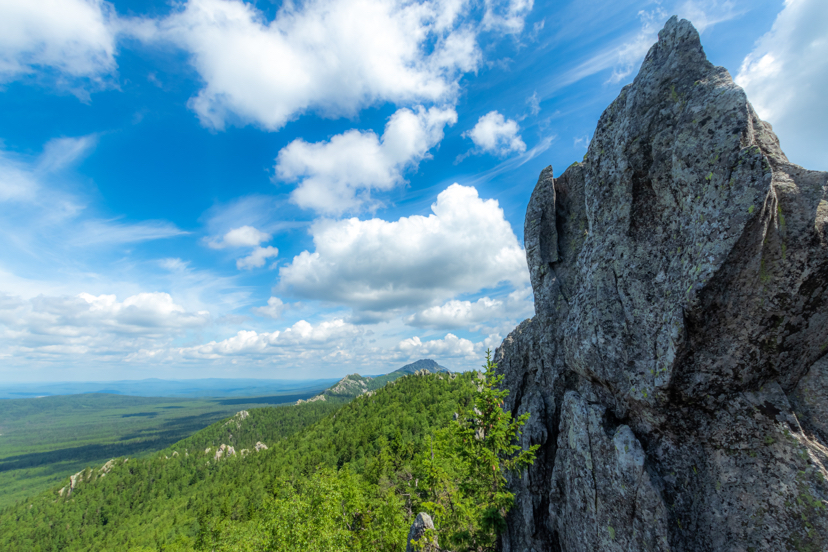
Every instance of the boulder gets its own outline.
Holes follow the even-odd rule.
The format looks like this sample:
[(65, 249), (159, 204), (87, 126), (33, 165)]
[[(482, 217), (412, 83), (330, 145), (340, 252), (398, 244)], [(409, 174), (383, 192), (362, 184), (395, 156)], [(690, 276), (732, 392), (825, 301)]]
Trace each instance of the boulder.
[(417, 548), (412, 544), (412, 541), (420, 541), (425, 534), (426, 530), (434, 530), (434, 526), (433, 521), (429, 514), (425, 513), (419, 513), (416, 517), (410, 529), (407, 540), (406, 552), (439, 552), (440, 550), (435, 536), (431, 543), (424, 543), (424, 546)]
[(517, 414), (532, 412), (521, 439), (524, 446), (541, 445), (534, 466), (509, 481), (517, 498), (501, 543), (504, 551), (691, 551), (828, 550), (828, 194), (828, 173), (807, 170), (788, 162), (770, 125), (762, 121), (727, 71), (708, 62), (694, 26), (674, 17), (667, 22), (634, 80), (602, 114), (585, 158), (556, 178), (550, 166), (542, 172), (527, 209), (525, 243), (537, 315), (516, 327), (494, 354), (510, 394), (505, 407)]

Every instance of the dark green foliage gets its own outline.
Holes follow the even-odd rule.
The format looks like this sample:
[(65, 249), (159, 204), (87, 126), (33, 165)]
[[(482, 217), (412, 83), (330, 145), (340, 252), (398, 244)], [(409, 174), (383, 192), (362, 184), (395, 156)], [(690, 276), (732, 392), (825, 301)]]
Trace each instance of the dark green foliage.
[(238, 414), (230, 419), (210, 426), (190, 437), (178, 442), (172, 449), (201, 450), (210, 447), (214, 448), (224, 444), (230, 445), (237, 449), (253, 449), (257, 442), (262, 442), (268, 445), (300, 430), (340, 408), (345, 403), (334, 403), (323, 401), (275, 408), (259, 408), (247, 410), (247, 418), (241, 420)]
[(369, 383), (369, 389), (377, 389), (382, 387), (387, 383), (396, 379), (404, 375), (411, 375), (418, 371), (424, 370), (433, 373), (449, 373), (448, 369), (438, 364), (434, 361), (429, 359), (421, 359), (405, 366), (393, 372), (381, 376), (373, 377)]
[[(435, 374), (404, 376), (373, 394), (363, 394), (345, 405), (322, 401), (285, 407), (250, 410), (247, 419), (231, 418), (216, 424), (150, 458), (116, 462), (109, 473), (89, 469), (69, 498), (50, 491), (0, 513), (0, 551), (152, 551), (202, 550), (235, 552), (283, 550), (324, 551), (405, 550), (405, 539), (414, 514), (439, 502), (428, 484), (430, 471), (437, 465), (458, 479), (452, 490), (460, 500), (477, 502), (486, 513), (493, 507), (500, 516), (509, 506), (503, 495), (470, 484), (476, 459), (492, 460), (476, 447), (466, 456), (458, 441), (467, 425), (453, 422), (454, 413), (473, 410), (478, 382), (476, 374)], [(501, 467), (509, 467), (514, 457), (506, 429), (491, 433)], [(497, 524), (487, 519), (471, 521), (477, 543), (485, 531), (497, 529)], [(215, 448), (221, 444), (233, 444), (238, 454), (215, 461)], [(449, 536), (465, 530), (450, 525), (457, 521), (444, 515), (438, 528)], [(258, 440), (266, 443), (270, 449), (241, 455), (241, 448), (251, 449)], [(481, 420), (504, 420), (488, 412)], [(489, 395), (499, 398), (498, 392), (487, 387)], [(466, 523), (476, 512), (469, 507)], [(431, 460), (432, 439), (437, 456)], [(500, 486), (503, 479), (488, 477)]]
[(407, 365), (393, 372), (379, 376), (361, 376), (357, 374), (348, 375), (336, 384), (325, 390), (323, 394), (327, 400), (349, 400), (366, 392), (373, 391), (379, 389), (403, 376), (412, 375), (417, 372), (444, 373), (448, 374), (449, 370), (432, 360), (424, 359)]
[[(27, 399), (0, 400), (0, 508), (57, 485), (68, 476), (88, 466), (99, 466), (111, 458), (122, 456), (134, 457), (154, 453), (242, 409), (248, 409), (277, 401), (295, 402), (296, 394), (242, 399), (218, 399), (154, 398), (104, 394), (85, 394)], [(299, 398), (306, 398), (315, 393), (311, 392)]]
[(407, 518), (401, 497), (390, 486), (382, 489), (366, 484), (364, 480), (347, 468), (336, 471), (329, 468), (324, 468), (294, 482), (284, 481), (266, 501), (257, 517), (242, 523), (223, 523), (212, 543), (204, 543), (218, 551), (229, 552), (296, 550), (319, 552), (337, 552), (389, 550), (404, 550)]
[(487, 350), (485, 373), (480, 375), (480, 392), (474, 395), (474, 406), (458, 417), (458, 421), (440, 434), (438, 452), (441, 458), (429, 458), (425, 463), (426, 472), (425, 481), (430, 491), (430, 499), (422, 505), (434, 514), (436, 531), (442, 544), (456, 550), (490, 551), (495, 549), (497, 535), (505, 528), (507, 513), (514, 502), (514, 496), (506, 487), (505, 472), (519, 472), (533, 463), (538, 444), (524, 450), (517, 444), (521, 429), (531, 414), (527, 413), (515, 419), (501, 408), (509, 391), (499, 389), (504, 376), (495, 374), (496, 366)]

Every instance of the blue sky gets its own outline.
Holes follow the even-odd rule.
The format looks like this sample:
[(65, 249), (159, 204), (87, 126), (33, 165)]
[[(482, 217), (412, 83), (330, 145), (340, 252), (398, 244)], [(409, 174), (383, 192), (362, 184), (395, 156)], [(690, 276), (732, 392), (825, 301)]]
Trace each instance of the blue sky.
[(663, 23), (672, 13), (690, 19), (700, 31), (709, 59), (729, 69), (764, 118), (773, 124), (790, 159), (811, 169), (827, 170), (828, 4), (822, 1), (534, 2), (530, 0), (314, 0), (305, 2), (32, 0), (0, 0), (0, 305), (0, 379), (7, 382), (212, 377), (313, 378), (389, 371), (417, 358), (433, 358), (452, 369), (474, 368), (533, 308), (523, 250), (523, 214), (540, 170), (551, 163), (557, 174), (583, 156), (600, 113), (632, 78)]

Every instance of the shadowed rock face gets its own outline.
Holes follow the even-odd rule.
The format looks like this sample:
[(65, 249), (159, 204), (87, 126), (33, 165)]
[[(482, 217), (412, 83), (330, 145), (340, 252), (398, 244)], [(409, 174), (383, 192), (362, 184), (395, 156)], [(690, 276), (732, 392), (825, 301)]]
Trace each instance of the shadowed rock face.
[(494, 356), (511, 392), (506, 407), (517, 413), (533, 413), (523, 435), (524, 445), (541, 444), (536, 464), (512, 485), (518, 497), (502, 542), (505, 551), (669, 550), (673, 551), (828, 550), (828, 215), (828, 173), (810, 171), (789, 163), (769, 125), (761, 121), (727, 71), (708, 62), (692, 24), (672, 18), (661, 32), (635, 79), (602, 114), (584, 162), (570, 167), (557, 179), (549, 166), (541, 174), (527, 210), (525, 240), (537, 315), (515, 328)]

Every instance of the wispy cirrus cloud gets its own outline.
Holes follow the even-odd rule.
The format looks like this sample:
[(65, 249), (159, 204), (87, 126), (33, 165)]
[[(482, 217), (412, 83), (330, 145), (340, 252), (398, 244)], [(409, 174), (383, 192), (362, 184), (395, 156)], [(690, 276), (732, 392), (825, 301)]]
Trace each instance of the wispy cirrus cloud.
[(508, 0), (504, 2), (495, 0), (485, 0), (485, 10), (482, 22), (483, 29), (488, 30), (496, 29), (506, 33), (513, 34), (519, 33), (524, 29), (525, 18), (532, 9), (534, 3), (533, 0)]
[(131, 244), (162, 239), (166, 239), (186, 235), (190, 233), (180, 229), (172, 223), (165, 221), (154, 221), (124, 222), (119, 219), (93, 219), (80, 222), (66, 243), (76, 247), (82, 247)]
[[(639, 25), (637, 30), (627, 33), (561, 73), (557, 74), (544, 85), (539, 88), (543, 97), (548, 97), (559, 90), (593, 75), (609, 71), (605, 84), (617, 84), (630, 77), (638, 68), (650, 47), (657, 41), (658, 32), (669, 17), (674, 14), (691, 21), (700, 33), (717, 24), (736, 18), (744, 12), (731, 2), (715, 0), (686, 0), (684, 1), (657, 4), (652, 10), (638, 10)], [(575, 32), (570, 28), (568, 32)]]
[(43, 188), (53, 177), (84, 159), (97, 146), (98, 136), (92, 135), (70, 138), (64, 137), (53, 139), (44, 144), (42, 153), (35, 157), (22, 155), (0, 149), (0, 202), (32, 203), (49, 199), (48, 194), (43, 194)]
[(7, 237), (7, 245), (34, 252), (44, 240), (59, 251), (61, 247), (80, 248), (114, 246), (169, 238), (188, 234), (171, 223), (157, 220), (130, 222), (121, 218), (104, 218), (89, 212), (89, 202), (75, 185), (74, 167), (94, 150), (98, 142), (96, 134), (78, 137), (61, 137), (47, 142), (38, 156), (24, 155), (0, 150), (0, 212), (4, 215), (0, 220), (0, 233)]

